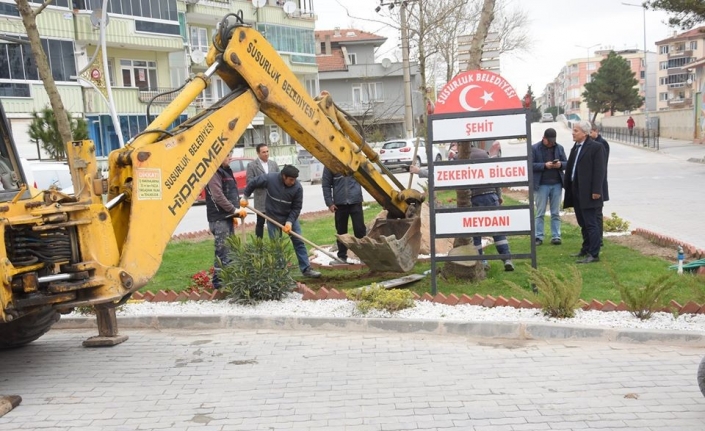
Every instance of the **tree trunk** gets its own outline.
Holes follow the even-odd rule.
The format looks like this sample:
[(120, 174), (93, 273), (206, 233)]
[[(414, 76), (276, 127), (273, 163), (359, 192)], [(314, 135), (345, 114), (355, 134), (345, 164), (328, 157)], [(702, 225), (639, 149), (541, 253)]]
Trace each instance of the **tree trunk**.
[[(56, 85), (51, 72), (47, 57), (42, 46), (39, 32), (36, 23), (36, 17), (35, 13), (27, 0), (15, 0), (30, 42), (30, 47), (38, 68), (39, 77), (42, 80), (56, 118), (58, 131), (64, 143), (68, 143), (73, 139), (68, 117)], [(42, 7), (36, 11), (41, 13)]]
[[(487, 36), (490, 27), (494, 19), (494, 11), (496, 0), (483, 0), (483, 4), (479, 23), (471, 43), (470, 56), (467, 70), (475, 70), (480, 69), (482, 56), (482, 46)], [(467, 208), (471, 207), (471, 193), (469, 189), (456, 191), (457, 208)], [(458, 144), (458, 158), (462, 160), (468, 160), (471, 146), (470, 142), (466, 141)], [(471, 238), (456, 238), (454, 245), (459, 246), (465, 245), (471, 243)]]

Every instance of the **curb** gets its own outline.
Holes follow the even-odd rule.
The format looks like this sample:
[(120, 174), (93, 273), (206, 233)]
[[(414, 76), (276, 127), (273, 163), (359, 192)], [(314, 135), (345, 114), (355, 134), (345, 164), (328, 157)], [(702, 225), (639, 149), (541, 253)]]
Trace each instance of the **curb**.
[[(274, 330), (344, 332), (353, 332), (374, 334), (391, 333), (442, 336), (452, 336), (533, 341), (542, 340), (566, 340), (628, 343), (633, 344), (653, 344), (686, 345), (690, 347), (705, 347), (705, 333), (693, 332), (587, 327), (542, 323), (508, 322), (467, 322), (399, 319), (359, 318), (272, 317), (218, 315), (206, 316), (148, 316), (118, 317), (118, 324), (123, 329), (182, 330), (224, 329), (255, 330)], [(76, 317), (74, 318), (63, 318), (53, 325), (52, 329), (97, 329), (96, 319), (92, 317)]]

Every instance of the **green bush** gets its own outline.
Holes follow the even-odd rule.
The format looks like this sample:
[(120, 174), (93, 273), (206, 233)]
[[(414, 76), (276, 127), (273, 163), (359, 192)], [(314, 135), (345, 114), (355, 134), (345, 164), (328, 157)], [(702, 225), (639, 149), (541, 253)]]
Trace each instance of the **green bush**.
[[(546, 268), (540, 270), (530, 267), (528, 269), (528, 280), (536, 289), (535, 293), (529, 295), (532, 301), (538, 303), (541, 307), (543, 314), (550, 317), (559, 318), (569, 318), (574, 317), (575, 311), (579, 306), (580, 296), (582, 289), (582, 276), (575, 265), (570, 265), (567, 272), (558, 274), (551, 270)], [(527, 292), (515, 283), (508, 280), (504, 282), (522, 295), (526, 296)]]
[(615, 273), (610, 268), (610, 274), (619, 289), (621, 297), (630, 313), (642, 320), (646, 320), (650, 318), (654, 312), (665, 307), (666, 301), (665, 296), (675, 287), (676, 281), (673, 274), (667, 273), (649, 281), (645, 285), (637, 287), (629, 287), (619, 282)]
[(388, 290), (374, 282), (371, 286), (355, 290), (347, 293), (349, 299), (356, 301), (356, 307), (362, 314), (366, 314), (372, 309), (382, 310), (390, 312), (393, 312), (408, 308), (415, 307), (413, 294), (409, 291), (404, 289), (396, 289)]
[(227, 293), (232, 302), (243, 304), (255, 304), (260, 301), (275, 300), (281, 300), (285, 293), (290, 292), (295, 284), (291, 274), (291, 268), (288, 263), (293, 254), (288, 237), (279, 237), (265, 240), (260, 238), (251, 237), (249, 241), (243, 243), (238, 236), (234, 235), (227, 239), (230, 262), (222, 268), (220, 275), (223, 290)]
[(630, 225), (629, 222), (617, 216), (616, 212), (612, 212), (610, 218), (603, 218), (603, 230), (606, 232), (624, 232), (628, 231)]

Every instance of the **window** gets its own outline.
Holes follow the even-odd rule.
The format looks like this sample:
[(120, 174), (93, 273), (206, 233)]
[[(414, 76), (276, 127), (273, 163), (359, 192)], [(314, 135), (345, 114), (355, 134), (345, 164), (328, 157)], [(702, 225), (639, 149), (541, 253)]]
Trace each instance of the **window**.
[(120, 62), (120, 66), (123, 82), (123, 86), (128, 87), (136, 87), (142, 90), (157, 90), (157, 81), (156, 62), (150, 61), (127, 60), (121, 59)]
[(668, 67), (668, 61), (661, 61), (663, 62), (659, 62), (659, 69), (662, 70), (666, 70)]
[[(0, 43), (0, 79), (24, 80), (39, 80), (37, 66), (28, 44)], [(73, 42), (50, 39), (41, 39), (41, 43), (49, 62), (53, 78), (58, 81), (75, 81), (76, 68)], [(23, 36), (12, 36), (22, 40), (28, 40)]]
[(690, 41), (689, 45), (689, 49), (692, 50), (697, 50), (698, 42), (696, 41)]
[[(108, 2), (108, 12), (110, 13), (138, 17), (157, 19), (161, 20), (178, 22), (177, 4), (177, 0), (117, 0)], [(73, 0), (78, 9), (89, 10), (99, 10), (102, 6), (103, 0)], [(59, 3), (53, 2), (60, 5), (62, 1), (66, 2), (69, 0), (58, 0)], [(39, 3), (39, 0), (32, 0)]]
[(645, 77), (645, 72), (646, 71), (642, 70), (640, 72), (640, 79), (644, 79)]
[(352, 85), (352, 96), (353, 104), (355, 105), (360, 104), (363, 102), (363, 98), (362, 85), (360, 84), (356, 84)]
[(663, 93), (659, 93), (659, 101), (667, 101), (668, 99), (668, 93), (666, 92), (661, 92)]
[(685, 43), (677, 43), (674, 47), (674, 51), (676, 52), (680, 52), (685, 50)]
[(315, 79), (307, 79), (309, 78), (305, 79), (305, 86), (307, 91), (309, 95), (313, 95), (314, 96), (319, 94), (318, 85), (318, 81)]
[(662, 54), (668, 54), (669, 52), (669, 47), (668, 45), (664, 45), (659, 47), (659, 53)]
[(596, 70), (597, 66), (597, 63), (593, 62), (589, 62), (588, 64), (587, 62), (587, 70)]
[(367, 83), (368, 99), (370, 101), (383, 101), (383, 88), (382, 83)]
[(305, 29), (269, 24), (257, 24), (257, 30), (266, 35), (267, 39), (277, 51), (284, 53), (291, 54), (291, 61), (295, 63), (316, 64), (315, 53), (315, 39), (313, 30)]
[(209, 44), (207, 28), (195, 27), (192, 26), (190, 30), (190, 34), (191, 52), (199, 50), (205, 53), (209, 52), (208, 51)]
[(357, 58), (356, 53), (348, 53), (348, 63), (349, 65), (353, 65), (357, 64)]

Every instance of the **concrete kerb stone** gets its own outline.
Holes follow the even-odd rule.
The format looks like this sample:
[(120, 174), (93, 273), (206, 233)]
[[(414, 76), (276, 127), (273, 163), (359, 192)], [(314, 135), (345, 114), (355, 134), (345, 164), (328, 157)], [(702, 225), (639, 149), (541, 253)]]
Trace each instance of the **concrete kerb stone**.
[[(634, 344), (652, 344), (685, 345), (692, 347), (705, 347), (705, 333), (633, 329), (616, 329), (576, 326), (548, 323), (502, 322), (468, 322), (402, 319), (289, 317), (273, 317), (215, 315), (211, 316), (135, 316), (118, 318), (118, 326), (123, 329), (142, 329), (165, 330), (169, 329), (188, 330), (221, 329), (310, 331), (376, 333), (410, 333), (408, 334), (519, 340), (564, 340), (614, 342)], [(91, 317), (63, 318), (53, 326), (53, 330), (72, 329), (97, 329), (95, 318)]]

